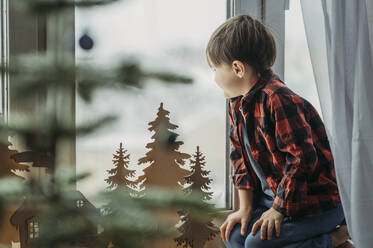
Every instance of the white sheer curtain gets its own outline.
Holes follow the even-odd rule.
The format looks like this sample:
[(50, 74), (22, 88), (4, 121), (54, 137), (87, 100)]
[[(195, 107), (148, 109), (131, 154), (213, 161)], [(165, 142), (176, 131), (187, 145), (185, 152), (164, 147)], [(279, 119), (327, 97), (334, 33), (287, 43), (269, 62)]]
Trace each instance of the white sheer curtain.
[(372, 26), (368, 21), (372, 16), (372, 0), (302, 0), (302, 10), (311, 59), (324, 121), (327, 131), (335, 162), (337, 178), (349, 232), (356, 247), (361, 248), (373, 248), (373, 237), (371, 233), (373, 222), (373, 90), (372, 41)]

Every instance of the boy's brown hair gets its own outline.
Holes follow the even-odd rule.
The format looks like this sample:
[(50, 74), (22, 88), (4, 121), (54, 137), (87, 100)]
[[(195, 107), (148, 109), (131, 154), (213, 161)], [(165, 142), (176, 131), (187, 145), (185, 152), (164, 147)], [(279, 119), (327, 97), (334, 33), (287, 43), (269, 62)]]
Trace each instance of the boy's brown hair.
[(238, 60), (244, 62), (253, 67), (256, 72), (260, 73), (269, 68), (274, 64), (276, 57), (276, 46), (274, 38), (272, 34), (266, 26), (259, 21), (247, 15), (241, 14), (230, 18), (216, 29), (213, 33), (208, 43), (206, 50), (206, 57), (210, 66), (210, 60), (214, 65), (218, 66), (223, 63), (230, 65), (234, 60)]

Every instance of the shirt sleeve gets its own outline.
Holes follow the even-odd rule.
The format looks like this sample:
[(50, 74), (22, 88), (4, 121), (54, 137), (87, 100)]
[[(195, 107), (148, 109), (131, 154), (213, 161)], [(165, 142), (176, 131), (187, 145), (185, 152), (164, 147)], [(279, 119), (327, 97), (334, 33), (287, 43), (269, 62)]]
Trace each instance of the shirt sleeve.
[(239, 142), (237, 133), (235, 127), (231, 109), (231, 105), (229, 108), (229, 136), (231, 145), (230, 160), (232, 167), (232, 174), (230, 177), (236, 189), (243, 189), (250, 190), (248, 189), (255, 190), (255, 179), (252, 174), (254, 172), (249, 172), (244, 163), (244, 159), (243, 155), (241, 151), (241, 147)]
[(276, 145), (280, 151), (286, 153), (286, 163), (284, 167), (283, 176), (277, 188), (276, 196), (272, 207), (286, 216), (290, 216), (295, 217), (302, 214), (301, 212), (307, 204), (307, 179), (314, 169), (317, 162), (317, 153), (313, 143), (311, 127), (307, 120), (307, 111), (304, 106), (304, 99), (297, 95), (293, 94), (278, 94), (274, 93), (271, 97), (270, 104), (271, 119), (274, 124)]

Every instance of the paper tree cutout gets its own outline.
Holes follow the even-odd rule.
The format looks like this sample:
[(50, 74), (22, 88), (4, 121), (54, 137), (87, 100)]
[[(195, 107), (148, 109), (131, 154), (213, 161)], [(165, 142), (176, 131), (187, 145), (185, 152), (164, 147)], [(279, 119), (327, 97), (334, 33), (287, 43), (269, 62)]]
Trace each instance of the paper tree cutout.
[(178, 126), (171, 123), (168, 116), (170, 112), (163, 108), (163, 103), (161, 103), (155, 120), (149, 123), (149, 130), (155, 134), (151, 137), (154, 141), (146, 145), (146, 148), (151, 150), (147, 152), (145, 157), (139, 159), (138, 165), (149, 163), (151, 164), (143, 170), (144, 175), (139, 177), (138, 181), (139, 181), (143, 190), (150, 186), (164, 187), (166, 188), (180, 190), (183, 183), (184, 185), (184, 177), (191, 172), (186, 169), (179, 167), (185, 164), (186, 159), (190, 158), (190, 154), (183, 153), (178, 151), (180, 147), (184, 142), (176, 140), (179, 135), (174, 132), (170, 131), (178, 128)]
[(12, 155), (11, 157), (17, 162), (28, 162), (32, 163), (32, 167), (38, 167), (47, 168), (46, 172), (52, 175), (54, 168), (52, 168), (54, 163), (54, 159), (53, 155), (49, 152), (43, 152), (29, 151), (25, 151)]
[[(11, 157), (19, 153), (15, 150), (9, 149), (9, 146), (13, 144), (7, 141), (0, 141), (0, 178), (13, 177), (24, 178), (15, 174), (16, 171), (29, 171), (29, 166), (27, 165), (18, 163)], [(0, 246), (3, 245), (11, 246), (12, 242), (19, 242), (19, 234), (15, 227), (12, 226), (9, 220), (12, 215), (15, 211), (18, 206), (17, 205), (8, 206), (4, 211), (4, 215), (0, 223)]]
[[(42, 247), (35, 242), (39, 238), (42, 226), (43, 216), (52, 206), (45, 200), (41, 198), (36, 204), (35, 200), (30, 200), (30, 197), (25, 197), (24, 201), (10, 219), (11, 224), (19, 230), (20, 240), (20, 248), (31, 248)], [(85, 230), (84, 234), (80, 234), (81, 238), (76, 244), (72, 244), (73, 248), (77, 246), (82, 247), (98, 247), (103, 248), (107, 246), (104, 240), (98, 233), (98, 226), (91, 226), (90, 221), (84, 216), (76, 216), (75, 221), (79, 221), (87, 223), (87, 225), (92, 228)], [(98, 215), (100, 215), (99, 210), (91, 203), (87, 200), (81, 192), (77, 191), (70, 191), (66, 193), (69, 195), (67, 205), (68, 203), (71, 207), (80, 208), (81, 210), (94, 212)], [(56, 225), (61, 225), (65, 228), (68, 228), (68, 226), (65, 227), (67, 220), (61, 220), (62, 223), (57, 222)], [(71, 223), (71, 225), (75, 225), (77, 223)]]
[(121, 141), (119, 148), (113, 156), (113, 160), (114, 168), (107, 170), (110, 176), (105, 180), (109, 185), (107, 188), (114, 191), (127, 191), (130, 195), (136, 196), (137, 191), (133, 189), (137, 187), (137, 183), (128, 179), (129, 177), (133, 177), (137, 171), (129, 169), (130, 158), (130, 154), (127, 154), (128, 151), (123, 148), (123, 145)]
[(23, 178), (13, 173), (16, 171), (29, 171), (29, 166), (24, 164), (21, 164), (15, 161), (12, 157), (19, 153), (15, 150), (10, 150), (8, 146), (13, 145), (9, 142), (3, 143), (5, 142), (0, 142), (0, 164), (1, 162), (0, 171), (0, 178), (2, 178), (12, 176)]
[[(219, 231), (217, 227), (211, 222), (212, 218), (208, 218), (207, 220), (197, 220), (191, 217), (188, 212), (188, 209), (178, 210), (182, 223), (178, 228), (178, 232), (183, 233), (178, 237), (174, 239), (178, 246), (182, 246), (185, 248), (203, 248), (206, 242), (213, 239)], [(212, 180), (208, 176), (211, 171), (204, 170), (205, 163), (205, 158), (200, 151), (197, 145), (197, 150), (192, 159), (190, 159), (192, 173), (184, 178), (186, 183), (190, 185), (183, 189), (187, 196), (193, 193), (198, 193), (201, 197), (201, 201), (211, 200), (213, 192), (207, 192), (210, 188), (210, 184)], [(205, 203), (208, 205), (212, 205), (213, 204)]]

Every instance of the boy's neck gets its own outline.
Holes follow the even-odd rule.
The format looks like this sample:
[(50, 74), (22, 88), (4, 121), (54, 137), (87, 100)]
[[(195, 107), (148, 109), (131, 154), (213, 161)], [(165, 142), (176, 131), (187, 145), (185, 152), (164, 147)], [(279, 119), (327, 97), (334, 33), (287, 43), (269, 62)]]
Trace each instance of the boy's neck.
[(247, 83), (244, 83), (242, 90), (241, 95), (246, 95), (253, 87), (258, 81), (259, 80), (259, 76), (256, 74), (254, 74), (253, 77), (249, 78), (247, 81)]

